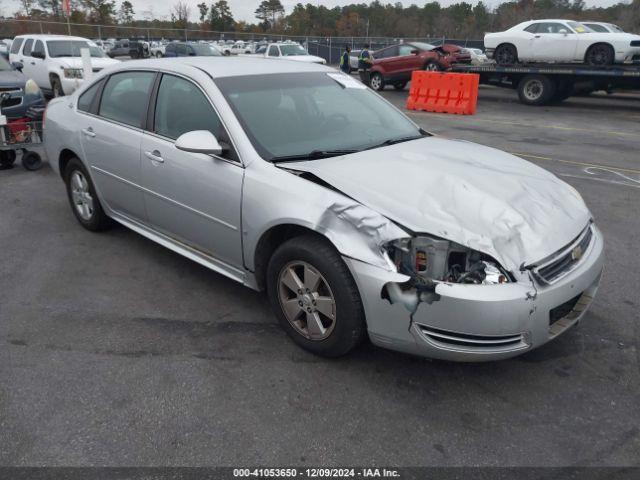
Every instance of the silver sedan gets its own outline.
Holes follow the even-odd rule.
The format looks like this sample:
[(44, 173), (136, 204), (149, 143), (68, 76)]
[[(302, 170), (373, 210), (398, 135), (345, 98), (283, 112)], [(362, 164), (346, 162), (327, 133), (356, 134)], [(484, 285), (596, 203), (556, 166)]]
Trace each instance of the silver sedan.
[(578, 322), (595, 296), (603, 266), (603, 239), (579, 193), (547, 171), (512, 155), (476, 144), (441, 138), (422, 130), (396, 108), (352, 78), (320, 65), (237, 58), (194, 58), (130, 61), (104, 72), (73, 95), (51, 101), (46, 114), (45, 145), (52, 166), (64, 180), (72, 210), (80, 224), (90, 231), (105, 230), (115, 221), (215, 271), (256, 290), (265, 290), (282, 326), (297, 344), (317, 354), (336, 356), (347, 353), (367, 336), (376, 345), (424, 356), (461, 361), (493, 360), (514, 356), (548, 342)]

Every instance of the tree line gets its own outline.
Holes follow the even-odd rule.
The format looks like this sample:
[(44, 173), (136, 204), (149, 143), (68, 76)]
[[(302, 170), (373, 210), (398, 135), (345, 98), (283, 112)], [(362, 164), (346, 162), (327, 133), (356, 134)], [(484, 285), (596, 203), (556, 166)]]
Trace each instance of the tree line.
[[(256, 22), (236, 21), (227, 0), (219, 0), (209, 3), (203, 0), (194, 11), (185, 1), (180, 0), (171, 7), (170, 18), (158, 19), (147, 12), (142, 20), (135, 12), (133, 3), (129, 0), (118, 3), (114, 0), (71, 0), (72, 11), (71, 22), (131, 26), (147, 28), (177, 28), (205, 30), (216, 32), (237, 32), (261, 34), (278, 34), (295, 36), (388, 37), (439, 37), (481, 39), (485, 32), (503, 30), (522, 21), (537, 18), (568, 18), (578, 20), (604, 21), (614, 23), (627, 31), (640, 33), (640, 0), (618, 3), (612, 6), (587, 8), (583, 0), (527, 0), (507, 1), (492, 9), (481, 1), (475, 4), (462, 1), (445, 7), (436, 1), (406, 7), (399, 3), (384, 3), (378, 0), (372, 2), (329, 8), (322, 5), (298, 3), (290, 12), (286, 12), (280, 0), (263, 0), (255, 10)], [(62, 0), (20, 0), (20, 11), (15, 13), (17, 18), (52, 20), (63, 18)]]

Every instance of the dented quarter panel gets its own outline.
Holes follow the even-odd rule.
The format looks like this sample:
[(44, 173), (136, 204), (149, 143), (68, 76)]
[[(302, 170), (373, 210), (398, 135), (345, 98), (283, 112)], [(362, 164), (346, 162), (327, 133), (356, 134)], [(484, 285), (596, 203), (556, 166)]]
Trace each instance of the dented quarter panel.
[(450, 240), (490, 255), (511, 271), (546, 257), (562, 248), (578, 236), (592, 216), (579, 194), (571, 187), (549, 172), (515, 156), (495, 149), (467, 142), (434, 137), (427, 138), (346, 156), (295, 164), (290, 167), (312, 173), (363, 204), (415, 232), (427, 233)]

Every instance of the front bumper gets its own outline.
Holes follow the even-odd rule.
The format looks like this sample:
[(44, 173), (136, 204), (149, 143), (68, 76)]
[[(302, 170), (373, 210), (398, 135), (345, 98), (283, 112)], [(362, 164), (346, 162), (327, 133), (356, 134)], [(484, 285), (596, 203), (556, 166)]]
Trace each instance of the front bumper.
[(439, 283), (435, 289), (440, 298), (432, 303), (420, 303), (412, 319), (408, 310), (401, 303), (392, 304), (382, 296), (383, 287), (390, 282), (401, 282), (401, 275), (351, 259), (345, 258), (359, 288), (365, 310), (369, 335), (373, 343), (379, 346), (426, 357), (457, 361), (485, 361), (509, 358), (541, 346), (561, 334), (581, 319), (595, 296), (603, 268), (604, 247), (601, 232), (593, 225), (593, 238), (579, 265), (570, 273), (554, 284), (544, 286), (530, 280), (500, 285), (468, 285)]

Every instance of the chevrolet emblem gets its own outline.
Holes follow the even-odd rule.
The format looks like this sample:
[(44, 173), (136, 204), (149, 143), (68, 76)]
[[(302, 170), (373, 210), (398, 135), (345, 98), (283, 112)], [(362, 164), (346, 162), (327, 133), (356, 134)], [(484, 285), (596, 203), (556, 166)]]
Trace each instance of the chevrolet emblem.
[(572, 260), (577, 261), (581, 259), (583, 255), (583, 250), (581, 246), (576, 246), (571, 252), (571, 254)]

